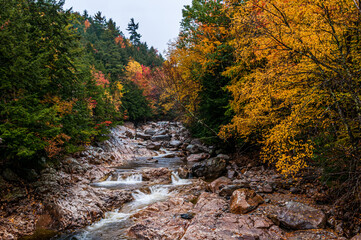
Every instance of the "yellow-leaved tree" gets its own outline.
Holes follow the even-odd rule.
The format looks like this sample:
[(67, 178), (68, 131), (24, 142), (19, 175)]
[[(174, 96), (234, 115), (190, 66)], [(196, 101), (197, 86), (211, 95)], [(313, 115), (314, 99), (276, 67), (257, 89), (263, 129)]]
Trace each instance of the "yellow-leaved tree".
[[(274, 163), (284, 175), (293, 175), (307, 165), (307, 161), (313, 158), (315, 145), (319, 144), (326, 146), (330, 143), (351, 154), (358, 153), (361, 121), (360, 82), (360, 13), (357, 4), (351, 0), (290, 0), (255, 0), (245, 1), (230, 0), (225, 3), (224, 11), (233, 17), (231, 33), (233, 39), (230, 44), (234, 45), (237, 62), (223, 73), (233, 79), (232, 83), (228, 88), (234, 98), (230, 104), (235, 114), (231, 123), (223, 127), (220, 135), (224, 137), (238, 136), (258, 141), (262, 147), (263, 160)], [(331, 140), (326, 143), (320, 143), (319, 138)]]

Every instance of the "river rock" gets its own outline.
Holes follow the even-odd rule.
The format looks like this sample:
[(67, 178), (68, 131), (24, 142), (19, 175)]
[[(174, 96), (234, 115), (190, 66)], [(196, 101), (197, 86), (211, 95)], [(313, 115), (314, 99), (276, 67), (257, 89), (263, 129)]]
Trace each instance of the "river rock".
[(124, 122), (123, 126), (130, 129), (135, 129), (135, 127), (134, 123), (130, 122)]
[(143, 132), (148, 135), (152, 135), (152, 136), (156, 134), (156, 130), (152, 129), (147, 129)]
[(138, 133), (136, 135), (137, 138), (140, 138), (144, 140), (150, 140), (152, 136), (148, 134)]
[(197, 154), (191, 154), (191, 155), (187, 157), (187, 161), (192, 162), (198, 162), (202, 160), (206, 159), (210, 157), (210, 155), (205, 153), (201, 153)]
[(208, 186), (208, 188), (209, 188), (211, 192), (216, 193), (218, 193), (220, 189), (221, 189), (226, 186), (232, 183), (233, 182), (229, 179), (225, 177), (221, 177), (211, 182)]
[(177, 140), (172, 140), (174, 141), (170, 141), (169, 144), (171, 147), (178, 148), (182, 145), (182, 142)]
[(161, 143), (153, 142), (149, 144), (146, 146), (147, 149), (152, 150), (158, 151), (161, 147), (162, 145)]
[(230, 211), (233, 213), (240, 214), (244, 214), (253, 210), (260, 204), (262, 204), (264, 201), (262, 197), (256, 194), (253, 190), (245, 189), (239, 189), (234, 191), (231, 197), (230, 207)]
[(250, 187), (248, 183), (247, 184), (241, 185), (242, 184), (236, 185), (229, 185), (222, 187), (219, 191), (219, 195), (223, 197), (230, 197), (233, 193), (235, 190), (244, 188), (248, 188)]
[(190, 212), (193, 208), (193, 204), (184, 200), (183, 198), (178, 198), (176, 197), (164, 202), (160, 202), (156, 203), (137, 213), (133, 215), (133, 219), (136, 220), (136, 224), (130, 227), (127, 232), (131, 238), (142, 239), (157, 239), (161, 240), (165, 239), (169, 240), (180, 239), (186, 230), (189, 224), (190, 219), (185, 219), (181, 217), (182, 214)]
[(226, 162), (225, 160), (221, 160), (217, 158), (211, 158), (202, 162), (194, 164), (192, 168), (192, 172), (193, 176), (198, 177), (205, 177), (210, 179), (214, 179), (220, 176), (225, 172), (226, 168)]
[(153, 136), (152, 135), (151, 140), (155, 142), (160, 141), (170, 141), (171, 139), (171, 135), (155, 135), (157, 136)]
[(134, 138), (134, 135), (131, 131), (127, 130), (125, 132), (125, 136), (132, 139)]
[(304, 204), (297, 202), (291, 201), (286, 203), (285, 207), (274, 206), (268, 209), (268, 217), (273, 220), (276, 224), (289, 229), (299, 230), (310, 229), (317, 229), (325, 227), (326, 221), (326, 215), (320, 210)]
[(162, 158), (175, 158), (176, 156), (176, 154), (174, 153), (169, 153), (164, 155), (163, 154)]
[(200, 151), (198, 145), (195, 145), (191, 144), (187, 146), (186, 149), (188, 151), (193, 154), (201, 152)]
[(166, 182), (170, 182), (171, 178), (171, 170), (170, 170), (167, 168), (150, 168), (142, 171), (142, 177), (144, 181), (152, 181), (155, 183)]

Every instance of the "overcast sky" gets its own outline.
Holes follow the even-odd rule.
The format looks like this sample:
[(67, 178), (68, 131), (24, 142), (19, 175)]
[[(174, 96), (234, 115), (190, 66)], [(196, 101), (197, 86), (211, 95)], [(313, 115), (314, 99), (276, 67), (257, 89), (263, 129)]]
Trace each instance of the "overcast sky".
[(131, 17), (134, 18), (135, 22), (139, 22), (139, 27), (138, 32), (142, 35), (141, 42), (147, 42), (148, 46), (153, 46), (158, 49), (162, 54), (167, 48), (167, 43), (171, 40), (175, 39), (178, 35), (182, 16), (182, 10), (184, 5), (190, 5), (192, 0), (65, 0), (64, 8), (68, 9), (72, 7), (74, 11), (82, 13), (86, 9), (90, 15), (93, 15), (100, 10), (107, 19), (112, 18), (117, 24), (122, 32), (127, 36), (129, 36), (126, 29)]

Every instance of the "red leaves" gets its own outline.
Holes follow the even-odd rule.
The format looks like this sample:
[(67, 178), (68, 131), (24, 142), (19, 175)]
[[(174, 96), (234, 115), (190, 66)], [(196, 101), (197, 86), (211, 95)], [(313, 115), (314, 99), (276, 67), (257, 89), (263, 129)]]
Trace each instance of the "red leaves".
[(109, 85), (109, 81), (101, 71), (98, 71), (93, 68), (92, 71), (93, 78), (95, 79), (97, 87), (98, 86), (102, 86), (104, 88), (108, 86)]

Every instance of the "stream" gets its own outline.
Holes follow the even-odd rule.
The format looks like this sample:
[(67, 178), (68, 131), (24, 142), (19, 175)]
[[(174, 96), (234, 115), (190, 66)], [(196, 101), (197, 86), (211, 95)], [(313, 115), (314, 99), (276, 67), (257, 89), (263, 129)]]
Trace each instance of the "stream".
[[(162, 148), (158, 151), (163, 154), (152, 156), (153, 162), (147, 161), (151, 156), (141, 156), (120, 166), (114, 167), (114, 172), (104, 181), (93, 183), (90, 185), (95, 188), (107, 189), (111, 190), (120, 189), (132, 191), (133, 201), (127, 203), (120, 209), (105, 213), (105, 217), (99, 221), (94, 223), (86, 228), (69, 233), (64, 233), (51, 239), (64, 240), (121, 239), (132, 239), (126, 236), (126, 229), (132, 225), (131, 216), (153, 203), (163, 201), (177, 193), (177, 187), (192, 184), (192, 179), (181, 179), (176, 171), (177, 168), (187, 164), (179, 157), (175, 157), (178, 151), (171, 151)], [(141, 171), (150, 168), (165, 168), (172, 170), (170, 184), (155, 184), (150, 181), (144, 181), (142, 176)]]

